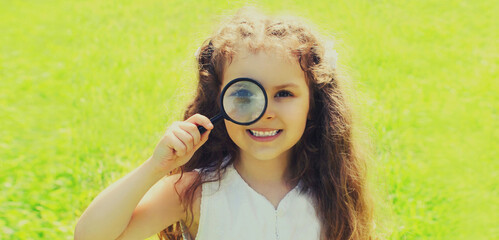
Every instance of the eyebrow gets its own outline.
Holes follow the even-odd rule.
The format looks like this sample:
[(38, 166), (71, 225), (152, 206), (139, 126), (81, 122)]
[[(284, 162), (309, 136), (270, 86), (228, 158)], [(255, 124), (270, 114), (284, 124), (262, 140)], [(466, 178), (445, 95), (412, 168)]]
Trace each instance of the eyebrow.
[(280, 89), (289, 87), (293, 88), (297, 88), (299, 86), (296, 84), (292, 83), (289, 83), (280, 85), (274, 87), (274, 89)]

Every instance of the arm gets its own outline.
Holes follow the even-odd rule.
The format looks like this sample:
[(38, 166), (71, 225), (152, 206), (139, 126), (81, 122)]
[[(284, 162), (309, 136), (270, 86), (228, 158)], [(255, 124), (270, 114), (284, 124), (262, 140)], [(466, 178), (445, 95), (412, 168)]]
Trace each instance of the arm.
[[(128, 225), (121, 235), (117, 239), (121, 240), (128, 239), (144, 239), (153, 235), (159, 232), (172, 224), (185, 217), (185, 210), (181, 204), (180, 198), (175, 191), (174, 184), (179, 180), (180, 174), (177, 174), (160, 180), (144, 197), (136, 208)], [(186, 172), (182, 177), (176, 186), (180, 194), (184, 195), (184, 192), (196, 178), (198, 174), (197, 172)]]
[[(128, 225), (136, 207), (143, 196), (154, 184), (164, 176), (164, 172), (158, 171), (152, 160), (149, 159), (136, 169), (121, 179), (111, 185), (98, 195), (84, 212), (76, 226), (75, 233), (75, 239), (115, 239), (125, 230)], [(170, 218), (174, 221), (180, 216), (177, 211), (169, 211)], [(175, 209), (179, 207), (174, 204), (170, 208)]]
[[(178, 180), (179, 175), (164, 177), (165, 173), (185, 164), (191, 158), (195, 151), (206, 142), (213, 126), (207, 117), (197, 114), (183, 122), (175, 122), (166, 132), (156, 147), (153, 156), (136, 169), (121, 179), (111, 185), (98, 195), (84, 212), (78, 222), (75, 229), (75, 239), (97, 239), (129, 239), (146, 238), (179, 220), (183, 216), (184, 211), (177, 193), (174, 188), (174, 183)], [(183, 192), (195, 173), (184, 174), (179, 186), (179, 194)], [(196, 125), (202, 125), (209, 130), (201, 136)], [(151, 189), (154, 184), (157, 185)]]

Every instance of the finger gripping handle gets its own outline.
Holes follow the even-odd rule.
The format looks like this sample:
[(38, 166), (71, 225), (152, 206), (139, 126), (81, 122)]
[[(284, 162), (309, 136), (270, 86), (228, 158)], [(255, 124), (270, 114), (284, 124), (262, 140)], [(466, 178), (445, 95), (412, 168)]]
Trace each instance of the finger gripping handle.
[(198, 129), (201, 135), (202, 134), (205, 132), (206, 132), (207, 129), (202, 126), (198, 126)]
[[(213, 125), (221, 119), (222, 119), (223, 115), (221, 112), (220, 114), (218, 114), (210, 119), (210, 120)], [(198, 129), (200, 133), (201, 134), (202, 134), (207, 131), (207, 129), (200, 125), (199, 127), (198, 125)]]

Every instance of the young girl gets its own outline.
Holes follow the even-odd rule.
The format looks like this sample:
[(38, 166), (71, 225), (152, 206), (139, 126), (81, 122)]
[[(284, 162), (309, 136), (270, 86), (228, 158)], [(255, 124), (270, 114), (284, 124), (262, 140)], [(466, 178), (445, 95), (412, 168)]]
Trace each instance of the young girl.
[[(173, 123), (163, 136), (151, 157), (139, 167), (103, 191), (82, 215), (75, 229), (75, 239), (144, 239), (156, 233), (162, 239), (198, 239), (202, 240), (227, 239), (372, 239), (372, 220), (371, 205), (366, 191), (365, 164), (352, 137), (352, 117), (342, 89), (342, 82), (335, 65), (335, 52), (308, 27), (299, 21), (286, 18), (272, 18), (244, 7), (201, 46), (196, 55), (199, 66), (199, 82), (196, 96), (185, 112), (185, 121)], [(244, 126), (225, 120), (214, 127), (207, 117), (215, 116), (220, 110), (219, 97), (221, 90), (230, 80), (241, 77), (255, 79), (265, 87), (268, 98), (268, 106), (262, 118), (250, 125)], [(203, 126), (208, 130), (201, 135), (197, 126)]]

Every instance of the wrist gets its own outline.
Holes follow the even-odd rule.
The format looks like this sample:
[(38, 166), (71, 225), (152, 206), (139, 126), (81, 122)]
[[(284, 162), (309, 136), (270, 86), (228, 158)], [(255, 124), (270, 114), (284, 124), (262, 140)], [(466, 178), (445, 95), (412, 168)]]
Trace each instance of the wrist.
[(174, 167), (173, 164), (165, 163), (164, 161), (158, 160), (154, 158), (151, 155), (144, 163), (146, 166), (147, 164), (149, 168), (150, 166), (153, 175), (158, 176), (164, 177), (165, 176), (174, 169), (175, 169), (175, 165)]

